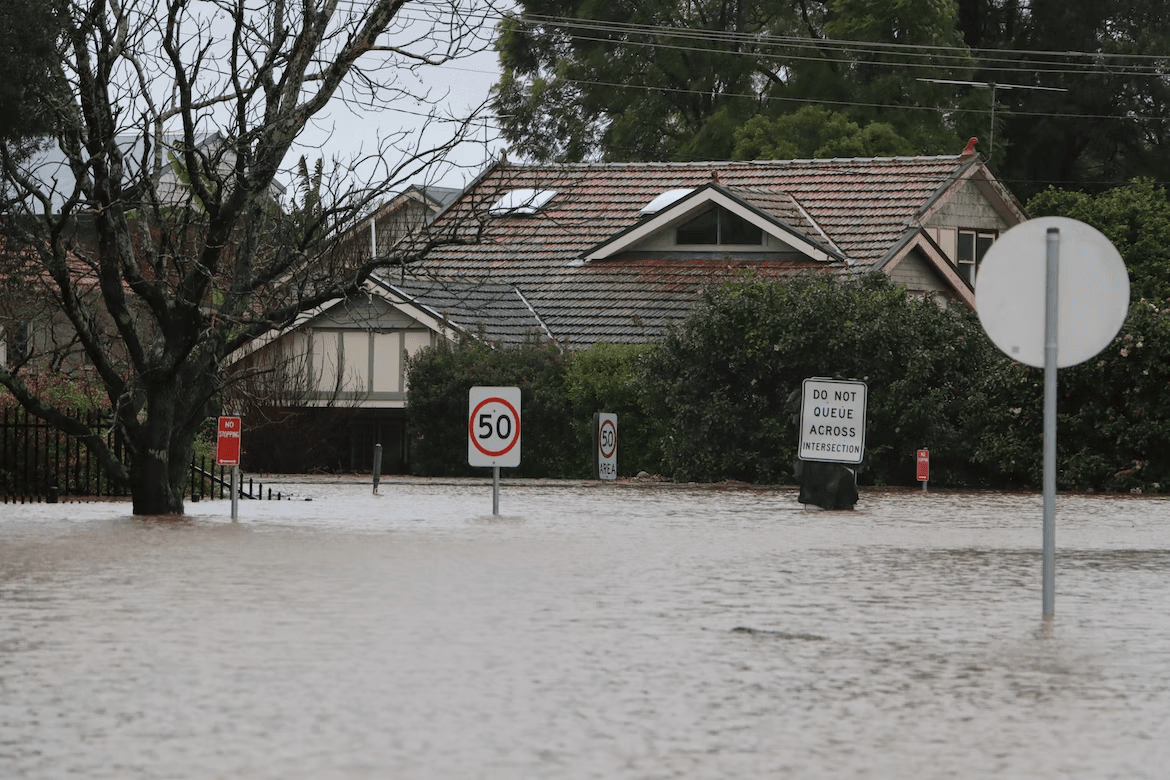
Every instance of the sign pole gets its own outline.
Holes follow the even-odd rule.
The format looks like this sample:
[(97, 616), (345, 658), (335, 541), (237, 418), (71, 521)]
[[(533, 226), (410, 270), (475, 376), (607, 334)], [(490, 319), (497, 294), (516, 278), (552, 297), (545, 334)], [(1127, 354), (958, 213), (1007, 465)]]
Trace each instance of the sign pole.
[(1054, 614), (1055, 578), (1055, 503), (1056, 481), (1056, 418), (1058, 351), (1058, 276), (1060, 232), (1058, 227), (1047, 228), (1046, 260), (1045, 356), (1043, 470), (1044, 493), (1043, 502), (1043, 516), (1042, 613), (1044, 618), (1052, 618)]
[(374, 448), (373, 465), (373, 494), (378, 494), (380, 478), (383, 445), (377, 443)]
[(499, 495), (500, 473), (500, 467), (497, 465), (493, 467), (493, 515), (499, 515)]
[(239, 469), (238, 465), (233, 465), (231, 471), (231, 517), (233, 522), (238, 522), (238, 517), (239, 480)]

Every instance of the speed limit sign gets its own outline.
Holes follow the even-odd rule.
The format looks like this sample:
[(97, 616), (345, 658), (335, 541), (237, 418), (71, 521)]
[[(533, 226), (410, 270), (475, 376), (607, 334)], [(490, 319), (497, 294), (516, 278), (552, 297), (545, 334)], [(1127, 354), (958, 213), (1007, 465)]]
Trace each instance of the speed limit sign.
[(475, 467), (515, 467), (520, 465), (521, 447), (520, 443), (521, 427), (521, 395), (519, 387), (472, 387), (469, 393), (468, 442), (468, 464)]
[(594, 426), (596, 439), (595, 466), (595, 477), (604, 480), (613, 480), (617, 478), (617, 415), (610, 413), (596, 413)]

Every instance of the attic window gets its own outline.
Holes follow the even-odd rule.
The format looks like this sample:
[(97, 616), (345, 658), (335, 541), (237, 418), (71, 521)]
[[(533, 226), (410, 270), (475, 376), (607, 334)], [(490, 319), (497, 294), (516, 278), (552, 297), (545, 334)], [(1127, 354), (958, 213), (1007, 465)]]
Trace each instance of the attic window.
[(640, 210), (639, 214), (643, 216), (655, 214), (691, 193), (694, 189), (686, 188), (668, 190), (662, 193), (657, 196)]
[(763, 236), (761, 228), (722, 207), (716, 207), (705, 212), (678, 227), (676, 231), (676, 245), (759, 245), (763, 243)]
[(504, 193), (487, 211), (494, 216), (513, 215), (517, 214), (528, 215), (535, 214), (550, 200), (558, 194), (556, 190), (539, 190), (528, 188), (514, 190)]

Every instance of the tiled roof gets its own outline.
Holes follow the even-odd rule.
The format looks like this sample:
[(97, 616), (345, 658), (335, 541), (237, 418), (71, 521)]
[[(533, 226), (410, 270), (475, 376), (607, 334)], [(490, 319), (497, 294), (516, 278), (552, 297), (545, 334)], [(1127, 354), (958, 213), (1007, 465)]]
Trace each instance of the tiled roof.
[[(855, 271), (876, 267), (927, 206), (980, 158), (971, 156), (736, 162), (527, 165), (499, 164), (489, 170), (434, 220), (432, 237), (458, 240), (433, 250), (417, 267), (408, 266), (406, 276), (425, 300), (439, 278), (518, 288), (556, 339), (582, 346), (598, 341), (642, 341), (660, 338), (668, 326), (686, 316), (704, 284), (751, 272), (769, 279), (800, 271), (844, 269), (844, 263), (820, 262), (795, 254), (741, 253), (732, 259), (719, 248), (709, 252), (624, 253), (585, 264), (581, 259), (588, 250), (649, 218), (638, 212), (663, 191), (713, 183), (730, 195), (848, 261)], [(536, 214), (489, 216), (488, 209), (506, 191), (525, 188), (558, 192)]]
[(471, 280), (414, 277), (401, 282), (387, 280), (376, 276), (371, 278), (371, 282), (396, 293), (452, 327), (475, 334), (481, 330), (489, 338), (509, 343), (518, 343), (534, 336), (545, 339), (549, 334), (513, 285)]

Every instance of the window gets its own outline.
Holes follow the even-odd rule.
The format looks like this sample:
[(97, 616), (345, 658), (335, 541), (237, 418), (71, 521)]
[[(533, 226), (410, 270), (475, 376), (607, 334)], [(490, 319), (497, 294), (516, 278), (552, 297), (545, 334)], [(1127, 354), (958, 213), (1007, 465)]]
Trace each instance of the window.
[(529, 215), (537, 213), (546, 203), (558, 194), (556, 190), (538, 190), (529, 188), (513, 190), (505, 193), (489, 207), (488, 212), (493, 216), (517, 215), (518, 214)]
[(761, 228), (721, 207), (717, 207), (703, 213), (677, 228), (676, 233), (676, 244), (721, 245), (759, 245), (763, 243), (763, 234)]
[(694, 191), (692, 188), (681, 188), (666, 191), (657, 196), (641, 209), (639, 214), (643, 216), (655, 214), (679, 200)]
[(956, 255), (955, 260), (960, 276), (974, 287), (978, 267), (986, 253), (997, 237), (997, 231), (958, 229)]

